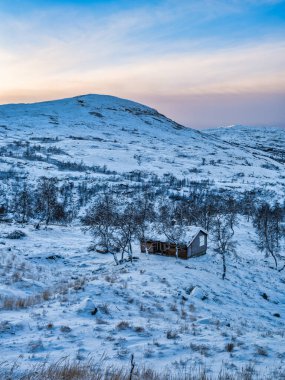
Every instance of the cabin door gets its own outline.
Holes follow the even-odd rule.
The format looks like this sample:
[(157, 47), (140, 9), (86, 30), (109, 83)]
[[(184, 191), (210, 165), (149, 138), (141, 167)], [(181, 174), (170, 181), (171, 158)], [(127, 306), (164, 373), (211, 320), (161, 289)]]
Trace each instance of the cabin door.
[(157, 241), (159, 242), (156, 242), (155, 247), (156, 252), (161, 252), (161, 242)]

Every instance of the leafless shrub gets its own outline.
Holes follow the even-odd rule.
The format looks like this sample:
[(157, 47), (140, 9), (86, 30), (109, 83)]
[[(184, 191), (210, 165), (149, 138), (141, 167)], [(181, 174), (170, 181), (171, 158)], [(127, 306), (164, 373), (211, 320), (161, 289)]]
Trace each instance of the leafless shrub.
[(61, 332), (64, 333), (69, 333), (73, 330), (68, 326), (61, 326), (60, 329)]
[(187, 323), (182, 323), (179, 327), (179, 332), (182, 334), (189, 333), (190, 329), (189, 328), (189, 324)]
[(110, 313), (110, 308), (108, 304), (106, 303), (103, 304), (98, 307), (101, 312), (107, 315), (111, 314)]
[(96, 318), (96, 323), (99, 325), (105, 325), (109, 324), (109, 322), (104, 320), (100, 318)]
[(142, 333), (146, 331), (145, 330), (144, 327), (140, 326), (135, 326), (134, 329), (134, 331), (138, 333)]
[(157, 310), (162, 311), (164, 311), (165, 310), (163, 306), (160, 302), (156, 302), (154, 306), (155, 306)]
[(19, 230), (14, 230), (16, 231), (13, 231), (8, 234), (7, 234), (6, 238), (11, 239), (20, 239), (27, 236), (23, 231)]
[(44, 301), (48, 301), (49, 300), (51, 296), (51, 292), (49, 290), (45, 290), (42, 294), (42, 295)]
[(182, 308), (181, 311), (181, 318), (185, 320), (187, 317), (187, 311), (186, 313), (185, 309)]
[(105, 277), (105, 281), (111, 283), (112, 283), (112, 284), (117, 282), (118, 278), (116, 275), (106, 275)]
[(189, 311), (190, 309), (191, 313), (194, 313), (196, 310), (195, 306), (192, 302), (189, 306)]
[(140, 305), (140, 311), (143, 312), (147, 311), (147, 307), (142, 303)]
[(73, 289), (76, 291), (84, 290), (85, 280), (86, 282), (85, 278), (81, 278), (81, 279), (76, 280), (73, 285)]
[(256, 346), (256, 351), (257, 355), (264, 356), (268, 356), (268, 354), (267, 350), (263, 347), (258, 346), (257, 348)]
[(0, 322), (0, 333), (2, 333), (9, 332), (12, 328), (11, 323), (8, 321), (4, 321)]
[(166, 333), (167, 340), (168, 339), (177, 339), (179, 336), (177, 331), (172, 330), (168, 330)]
[(129, 355), (129, 350), (126, 348), (120, 348), (122, 349), (118, 350), (117, 354), (119, 358), (123, 359), (124, 358), (128, 355)]
[(37, 340), (35, 341), (30, 341), (28, 345), (28, 352), (34, 353), (39, 351), (43, 350), (43, 345), (42, 340)]
[(121, 321), (117, 324), (116, 328), (120, 330), (124, 330), (130, 328), (130, 325), (128, 321)]
[(233, 352), (235, 346), (233, 342), (229, 342), (231, 343), (228, 343), (225, 345), (225, 349), (226, 351), (231, 353), (232, 352)]
[(22, 274), (18, 271), (17, 271), (13, 273), (11, 277), (11, 279), (13, 282), (17, 282), (21, 281), (22, 277)]
[(178, 310), (177, 305), (178, 304), (174, 303), (170, 305), (170, 310), (174, 312), (177, 312)]
[(154, 351), (151, 347), (147, 347), (144, 351), (144, 356), (145, 358), (149, 358), (153, 356), (154, 352)]
[(202, 355), (204, 356), (208, 356), (209, 347), (205, 345), (201, 344), (190, 343), (190, 348), (194, 351), (198, 352)]

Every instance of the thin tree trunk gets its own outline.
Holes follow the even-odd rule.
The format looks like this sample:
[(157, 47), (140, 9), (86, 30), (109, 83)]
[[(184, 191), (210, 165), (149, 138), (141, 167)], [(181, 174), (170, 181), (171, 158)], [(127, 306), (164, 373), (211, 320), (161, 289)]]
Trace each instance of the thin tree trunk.
[(222, 279), (224, 280), (226, 276), (226, 264), (225, 253), (222, 253), (223, 267), (223, 272)]
[(133, 255), (132, 250), (131, 240), (129, 243), (129, 257), (132, 263), (133, 259)]
[(119, 265), (119, 260), (118, 262), (117, 254), (114, 252), (112, 252), (112, 254), (114, 258), (116, 265)]
[(144, 241), (145, 251), (145, 253), (148, 257), (149, 253), (148, 250), (147, 243), (148, 242)]
[(178, 247), (176, 243), (176, 259), (178, 259)]
[(278, 265), (276, 257), (271, 251), (270, 253), (272, 256), (274, 260), (275, 263), (275, 267), (277, 270), (278, 266)]
[(270, 244), (268, 240), (268, 238), (267, 225), (268, 225), (266, 221), (265, 232), (265, 236), (267, 248), (267, 251), (270, 253), (274, 260), (275, 264), (275, 266), (276, 270), (278, 267), (278, 265), (276, 257), (272, 250), (272, 249), (269, 248)]
[(284, 263), (283, 267), (278, 270), (280, 272), (284, 270), (285, 269), (285, 265)]
[(133, 376), (133, 374), (135, 366), (134, 358), (134, 354), (132, 354), (131, 357), (131, 366), (129, 380), (132, 380)]

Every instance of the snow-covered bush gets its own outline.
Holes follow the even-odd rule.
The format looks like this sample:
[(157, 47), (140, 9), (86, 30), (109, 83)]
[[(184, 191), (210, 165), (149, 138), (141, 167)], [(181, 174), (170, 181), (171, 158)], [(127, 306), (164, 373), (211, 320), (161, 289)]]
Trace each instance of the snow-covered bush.
[(8, 234), (7, 234), (6, 238), (11, 239), (20, 239), (27, 236), (26, 233), (20, 230), (15, 230), (13, 231)]

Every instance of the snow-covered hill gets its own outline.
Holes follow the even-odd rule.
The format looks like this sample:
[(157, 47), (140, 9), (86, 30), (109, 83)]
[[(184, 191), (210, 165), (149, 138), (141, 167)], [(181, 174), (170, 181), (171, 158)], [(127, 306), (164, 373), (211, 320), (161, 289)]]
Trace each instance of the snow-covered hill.
[[(109, 96), (89, 95), (63, 100), (32, 104), (6, 105), (0, 107), (0, 139), (1, 169), (5, 171), (13, 170), (27, 173), (31, 177), (46, 175), (64, 177), (87, 174), (96, 178), (101, 171), (93, 168), (102, 168), (105, 173), (109, 171), (121, 173), (137, 170), (156, 174), (162, 176), (170, 173), (176, 177), (198, 182), (212, 182), (214, 186), (241, 191), (245, 189), (259, 188), (273, 190), (280, 195), (284, 190), (285, 179), (283, 174), (284, 162), (279, 159), (279, 155), (266, 152), (267, 147), (273, 147), (274, 151), (281, 151), (284, 138), (284, 131), (280, 129), (278, 137), (267, 131), (263, 133), (266, 138), (260, 139), (252, 129), (242, 134), (245, 141), (258, 140), (253, 145), (239, 143), (240, 136), (231, 139), (223, 138), (219, 131), (208, 131), (204, 133), (179, 125), (151, 108), (130, 101)], [(74, 166), (71, 174), (66, 163), (84, 164)]]
[[(86, 364), (92, 356), (103, 365), (129, 366), (132, 353), (137, 366), (157, 369), (184, 375), (189, 368), (207, 368), (208, 373), (218, 379), (220, 368), (235, 372), (233, 379), (284, 379), (284, 315), (285, 271), (278, 272), (272, 265), (272, 257), (266, 258), (256, 248), (257, 236), (250, 217), (255, 205), (244, 213), (240, 196), (233, 226), (236, 254), (227, 252), (227, 278), (222, 281), (222, 261), (215, 249), (215, 242), (210, 232), (207, 255), (186, 261), (140, 253), (138, 240), (133, 237), (134, 255), (139, 259), (115, 265), (112, 255), (95, 252), (90, 233), (83, 231), (79, 218), (107, 183), (118, 199), (132, 200), (143, 188), (142, 184), (151, 186), (155, 197), (171, 203), (177, 194), (212, 188), (217, 191), (206, 192), (207, 206), (216, 201), (218, 213), (230, 190), (235, 195), (246, 190), (261, 190), (251, 202), (258, 202), (261, 197), (283, 203), (285, 191), (284, 158), (285, 132), (281, 129), (256, 129), (244, 127), (223, 128), (201, 132), (182, 126), (144, 105), (109, 96), (89, 95), (62, 100), (33, 104), (5, 105), (0, 107), (0, 328), (1, 354), (13, 366), (17, 359), (23, 368), (35, 364), (57, 360), (65, 356)], [(57, 225), (39, 226), (45, 219), (39, 215), (37, 204), (47, 193), (37, 191), (41, 176), (57, 177), (59, 181), (56, 194), (67, 211), (65, 217), (52, 219)], [(18, 223), (23, 220), (16, 217), (18, 204), (33, 210), (26, 224)], [(0, 360), (0, 377), (5, 366)]]
[(250, 148), (253, 154), (263, 152), (264, 157), (268, 157), (281, 163), (285, 164), (285, 128), (261, 127), (250, 127), (239, 125), (232, 126), (204, 130), (209, 136), (213, 136), (240, 147), (246, 148)]

